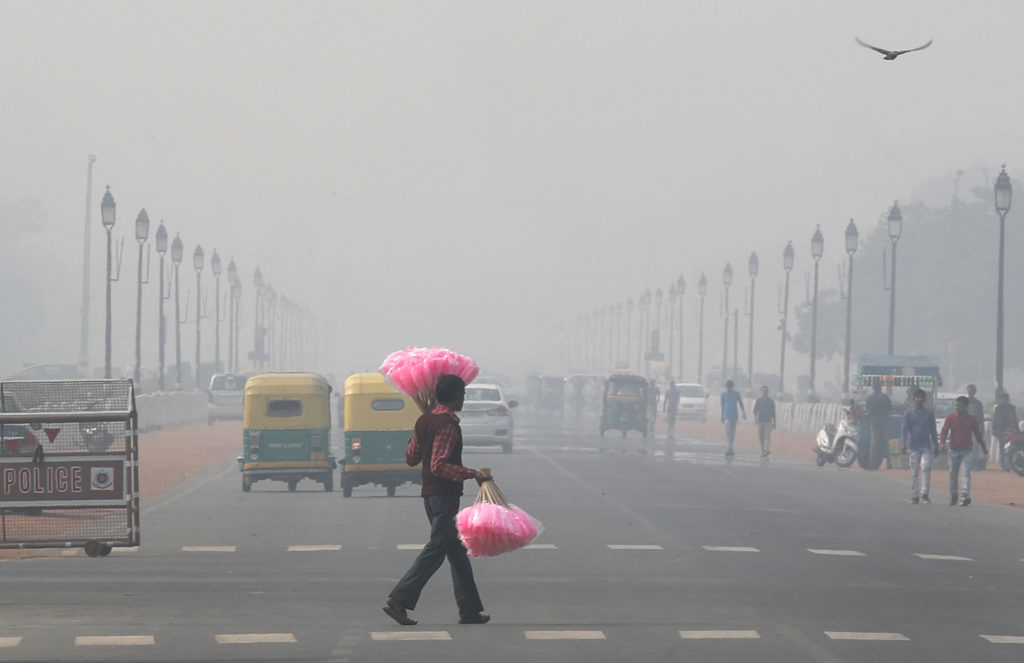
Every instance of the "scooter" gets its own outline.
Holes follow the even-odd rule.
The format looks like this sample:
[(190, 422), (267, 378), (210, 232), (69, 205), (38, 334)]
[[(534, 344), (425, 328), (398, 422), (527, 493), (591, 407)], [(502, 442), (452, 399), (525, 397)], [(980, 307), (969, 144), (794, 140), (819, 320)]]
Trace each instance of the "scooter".
[(1004, 469), (1014, 472), (1020, 476), (1024, 476), (1024, 432), (1010, 430), (1006, 430), (1003, 434), (1002, 439), (1001, 462)]
[(851, 408), (843, 407), (843, 415), (838, 426), (828, 422), (817, 434), (814, 450), (817, 455), (816, 462), (817, 466), (821, 467), (830, 462), (834, 462), (838, 467), (845, 468), (849, 467), (857, 460), (858, 450), (856, 441), (859, 436), (859, 421), (851, 416)]

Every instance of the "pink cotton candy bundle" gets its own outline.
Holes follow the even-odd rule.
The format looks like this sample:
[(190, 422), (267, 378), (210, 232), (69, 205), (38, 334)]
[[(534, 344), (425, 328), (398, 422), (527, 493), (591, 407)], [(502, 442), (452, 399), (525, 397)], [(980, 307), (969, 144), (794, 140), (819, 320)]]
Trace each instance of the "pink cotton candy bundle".
[(479, 369), (473, 359), (444, 348), (414, 348), (410, 347), (390, 354), (381, 365), (379, 370), (396, 389), (414, 398), (422, 406), (432, 402), (434, 389), (440, 376), (446, 374), (453, 374), (462, 378), (468, 385), (478, 375)]
[(500, 555), (526, 546), (538, 536), (541, 530), (540, 523), (516, 505), (503, 506), (482, 501), (460, 510), (455, 518), (460, 537), (470, 555), (474, 557)]

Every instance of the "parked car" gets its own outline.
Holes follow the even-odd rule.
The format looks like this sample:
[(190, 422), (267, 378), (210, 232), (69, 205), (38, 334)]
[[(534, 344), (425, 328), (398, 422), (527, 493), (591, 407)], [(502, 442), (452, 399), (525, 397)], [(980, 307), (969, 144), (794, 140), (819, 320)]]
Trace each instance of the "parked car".
[(246, 381), (246, 376), (231, 374), (214, 374), (211, 379), (209, 388), (208, 407), (208, 422), (211, 426), (216, 420), (243, 420), (243, 398)]
[(708, 393), (702, 385), (693, 383), (676, 385), (680, 395), (677, 417), (681, 419), (696, 419), (702, 421), (706, 421), (707, 417), (707, 407)]
[(513, 448), (514, 428), (512, 410), (519, 406), (516, 400), (507, 400), (501, 385), (494, 383), (473, 383), (467, 386), (463, 409), (459, 414), (463, 437), (463, 445), (468, 446), (501, 446), (504, 453), (510, 453)]

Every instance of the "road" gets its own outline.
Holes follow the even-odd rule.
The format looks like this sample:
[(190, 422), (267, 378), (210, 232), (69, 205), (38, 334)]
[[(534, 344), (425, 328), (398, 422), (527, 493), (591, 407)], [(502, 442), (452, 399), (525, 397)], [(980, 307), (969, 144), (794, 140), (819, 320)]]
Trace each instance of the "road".
[(482, 626), (458, 626), (450, 580), (444, 568), (427, 587), (410, 629), (397, 626), (379, 610), (385, 595), (412, 560), (428, 532), (417, 489), (408, 485), (389, 499), (382, 488), (358, 488), (349, 500), (307, 481), (290, 494), (283, 483), (260, 483), (244, 494), (234, 463), (217, 463), (144, 505), (142, 548), (90, 559), (75, 551), (60, 557), (0, 563), (0, 661), (387, 661), (420, 659), (454, 661), (740, 661), (1019, 661), (1024, 655), (1024, 516), (1009, 508), (981, 505), (951, 508), (934, 488), (935, 504), (910, 506), (905, 485), (882, 475), (779, 459), (764, 467), (748, 449), (727, 465), (718, 441), (597, 437), (594, 426), (530, 425), (522, 418), (515, 453), (469, 448), (464, 459), (471, 466), (490, 466), (506, 496), (542, 520), (546, 528), (531, 549), (473, 562), (482, 596), (493, 622)]

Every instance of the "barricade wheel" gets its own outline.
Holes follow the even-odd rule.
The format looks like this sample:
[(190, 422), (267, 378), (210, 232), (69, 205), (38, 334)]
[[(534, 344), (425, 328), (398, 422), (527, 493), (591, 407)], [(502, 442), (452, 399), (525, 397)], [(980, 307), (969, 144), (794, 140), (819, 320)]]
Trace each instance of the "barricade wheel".
[(112, 546), (108, 544), (102, 544), (100, 551), (100, 556), (105, 557), (109, 555), (112, 551)]
[(100, 555), (102, 550), (102, 545), (97, 541), (89, 541), (84, 545), (84, 550), (87, 556), (92, 557), (96, 557)]
[(298, 484), (298, 480), (294, 479), (287, 481), (288, 492), (295, 492)]
[(242, 481), (242, 488), (243, 492), (250, 492), (251, 490), (252, 482), (251, 478), (247, 476), (243, 476)]

